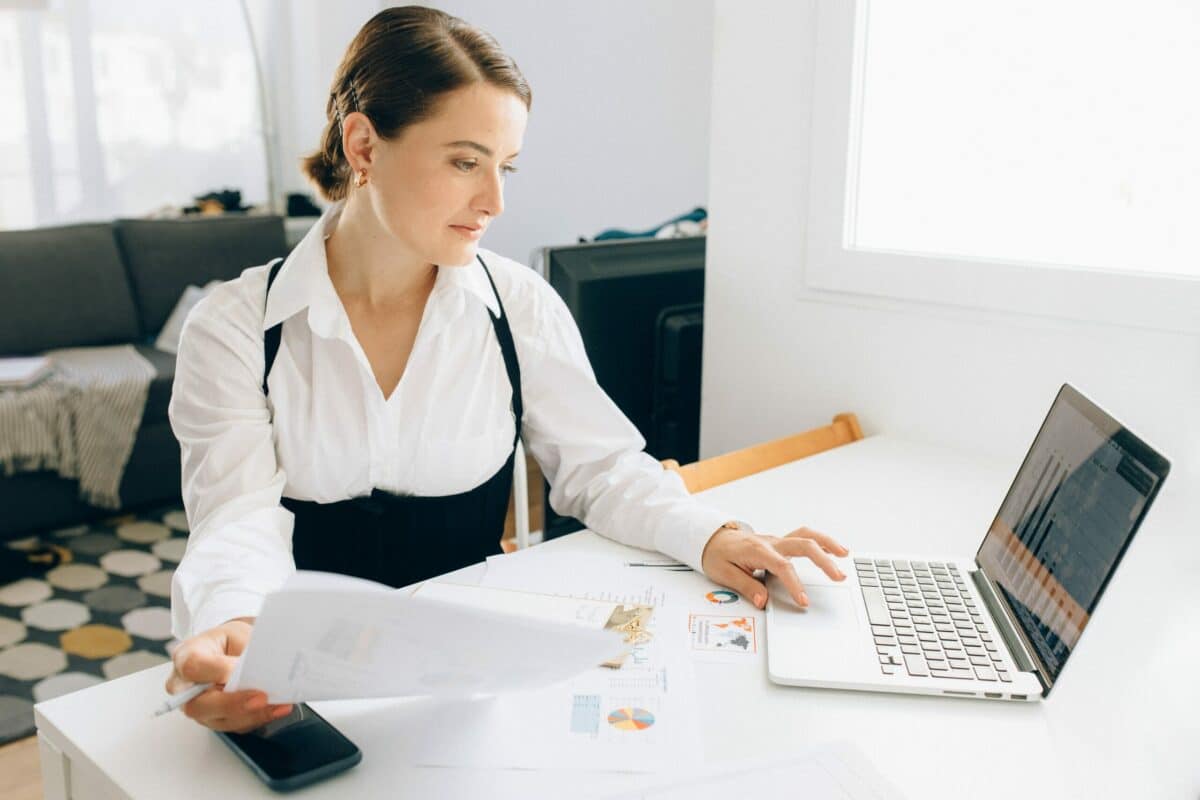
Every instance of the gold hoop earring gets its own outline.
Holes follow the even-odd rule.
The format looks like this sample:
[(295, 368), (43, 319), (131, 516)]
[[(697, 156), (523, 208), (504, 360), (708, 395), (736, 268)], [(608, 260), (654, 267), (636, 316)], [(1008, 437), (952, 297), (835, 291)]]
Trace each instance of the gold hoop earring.
[(358, 188), (365, 186), (367, 182), (367, 172), (365, 169), (361, 169), (358, 173), (355, 182), (355, 186)]

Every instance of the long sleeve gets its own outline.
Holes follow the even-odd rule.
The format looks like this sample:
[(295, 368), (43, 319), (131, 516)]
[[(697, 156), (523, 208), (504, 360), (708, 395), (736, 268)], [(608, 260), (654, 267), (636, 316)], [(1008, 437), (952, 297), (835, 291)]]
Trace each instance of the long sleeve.
[[(192, 311), (182, 334), (169, 412), (170, 423), (181, 447), (182, 493), (191, 531), (185, 555), (175, 571), (172, 584), (172, 630), (181, 639), (236, 617), (257, 615), (265, 595), (282, 585), (294, 568), (291, 552), (292, 514), (279, 504), (286, 478), (277, 464), (269, 411), (261, 387), (263, 360), (261, 323), (262, 311), (228, 285), (219, 288)], [(249, 273), (236, 283), (253, 278)]]
[(578, 518), (592, 530), (622, 543), (662, 552), (701, 572), (701, 555), (709, 538), (721, 525), (734, 518), (691, 497), (678, 474), (666, 470), (644, 450), (646, 441), (597, 383), (575, 322), (560, 298), (547, 286), (537, 293), (531, 333), (526, 339), (522, 362), (525, 442), (551, 484), (550, 503), (556, 511)]

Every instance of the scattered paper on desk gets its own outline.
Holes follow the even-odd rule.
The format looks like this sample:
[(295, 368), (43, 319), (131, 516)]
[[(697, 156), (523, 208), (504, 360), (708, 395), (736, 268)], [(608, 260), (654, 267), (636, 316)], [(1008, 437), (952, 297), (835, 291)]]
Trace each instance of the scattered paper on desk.
[(525, 552), (488, 557), (487, 570), (480, 585), (494, 588), (521, 589), (549, 594), (612, 602), (638, 603), (659, 607), (666, 605), (665, 590), (659, 580), (665, 577), (680, 577), (679, 573), (662, 573), (623, 567), (620, 561), (610, 562), (587, 555)]
[(651, 606), (584, 599), (537, 593), (522, 590), (500, 589), (475, 585), (462, 585), (430, 580), (416, 590), (417, 596), (482, 608), (537, 620), (577, 625), (593, 629), (614, 631), (622, 637), (623, 647), (601, 664), (614, 669), (620, 667), (635, 645), (649, 639), (651, 635), (647, 629), (654, 610)]
[(537, 689), (594, 669), (624, 647), (620, 636), (611, 631), (538, 620), (411, 595), (377, 584), (344, 576), (299, 572), (279, 591), (268, 596), (255, 623), (251, 640), (226, 690), (257, 689), (266, 692), (271, 704), (318, 700), (417, 696), (468, 697), (475, 695)]
[(728, 800), (735, 797), (760, 798), (764, 800), (775, 798), (821, 798), (825, 800), (894, 800), (902, 796), (883, 777), (857, 746), (846, 742), (806, 748), (802, 753), (783, 758), (762, 758), (724, 764), (670, 777), (647, 779), (642, 788), (611, 794), (591, 794), (587, 796), (609, 800)]
[[(545, 593), (578, 594), (584, 587), (588, 597), (658, 604), (663, 602), (663, 587), (668, 582), (673, 588), (673, 604), (684, 610), (675, 621), (688, 641), (687, 650), (692, 661), (750, 665), (761, 660), (764, 649), (763, 636), (765, 613), (734, 591), (714, 585), (708, 578), (695, 572), (670, 574), (656, 571), (623, 567), (624, 559), (611, 561), (575, 554), (539, 554), (535, 551), (520, 551), (516, 554), (489, 557), (483, 584), (496, 587), (521, 588), (536, 585)], [(738, 620), (748, 648), (742, 648), (742, 636), (727, 629)], [(588, 576), (589, 583), (582, 584), (578, 576)]]
[(547, 621), (574, 624), (601, 630), (622, 604), (609, 601), (590, 600), (522, 590), (504, 589), (473, 585), (462, 585), (429, 580), (413, 592), (417, 596), (475, 607), (489, 608), (495, 611)]
[[(405, 748), (417, 764), (432, 766), (583, 769), (646, 772), (660, 769), (662, 764), (697, 764), (701, 753), (694, 674), (688, 653), (685, 608), (671, 601), (666, 589), (642, 571), (631, 577), (621, 567), (571, 556), (523, 555), (512, 568), (490, 561), (482, 586), (488, 589), (514, 589), (608, 603), (651, 605), (655, 608), (649, 623), (650, 639), (636, 644), (620, 669), (594, 668), (553, 686), (533, 691), (509, 694), (478, 704), (447, 703), (425, 713), (397, 715), (405, 727)], [(436, 714), (437, 726), (426, 723), (431, 714)]]

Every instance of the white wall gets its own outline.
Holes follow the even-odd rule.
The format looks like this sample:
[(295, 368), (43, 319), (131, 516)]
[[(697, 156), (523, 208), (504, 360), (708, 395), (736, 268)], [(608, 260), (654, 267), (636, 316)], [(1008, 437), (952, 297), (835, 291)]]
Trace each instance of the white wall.
[(865, 431), (916, 437), (1004, 459), (1015, 470), (1061, 382), (1070, 382), (1172, 459), (1175, 470), (1164, 491), (1196, 490), (1200, 479), (1200, 337), (886, 300), (817, 294), (802, 284), (813, 60), (813, 0), (753, 5), (717, 0), (715, 12), (707, 275), (702, 454), (709, 455), (823, 424), (839, 411), (857, 411)]
[(363, 24), (381, 8), (378, 0), (343, 0), (336, 5), (315, 0), (250, 0), (252, 20), (264, 63), (265, 81), (275, 130), (274, 136), (279, 157), (279, 193), (282, 198), (289, 192), (305, 192), (316, 196), (315, 189), (308, 184), (300, 169), (300, 160), (317, 148), (325, 123), (325, 108), (334, 73), (348, 44)]
[[(526, 263), (535, 247), (575, 242), (579, 236), (591, 237), (607, 227), (645, 230), (706, 203), (712, 28), (712, 0), (620, 0), (606, 3), (554, 2), (547, 0), (460, 0), (429, 3), (489, 31), (516, 61), (533, 89), (533, 107), (517, 172), (507, 180), (505, 215), (490, 229), (482, 245)], [(324, 121), (324, 104), (335, 69), (347, 44), (362, 24), (387, 3), (358, 0), (333, 6), (313, 0), (266, 0), (275, 4), (273, 25), (286, 28), (291, 41), (290, 64), (282, 63), (272, 80), (273, 95), (290, 98), (277, 109), (285, 191), (309, 191), (297, 167), (299, 157), (316, 147)]]

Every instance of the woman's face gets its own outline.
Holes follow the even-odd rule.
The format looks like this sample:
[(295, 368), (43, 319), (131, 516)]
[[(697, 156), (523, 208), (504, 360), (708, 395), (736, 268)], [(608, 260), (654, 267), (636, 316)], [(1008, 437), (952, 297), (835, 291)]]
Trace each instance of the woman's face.
[(442, 96), (436, 115), (407, 129), (390, 142), (374, 137), (368, 167), (369, 183), (361, 188), (351, 187), (350, 193), (363, 192), (381, 226), (400, 241), (410, 256), (427, 263), (452, 266), (468, 264), (474, 259), (479, 238), (504, 210), (503, 193), (505, 175), (515, 170), (514, 160), (521, 147), (529, 113), (520, 99), (511, 92), (482, 82)]

